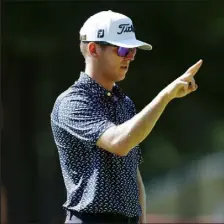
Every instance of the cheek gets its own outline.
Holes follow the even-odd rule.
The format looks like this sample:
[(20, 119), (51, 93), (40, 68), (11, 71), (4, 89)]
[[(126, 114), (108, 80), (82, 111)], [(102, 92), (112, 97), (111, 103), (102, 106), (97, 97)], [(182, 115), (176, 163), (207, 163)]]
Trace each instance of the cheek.
[(116, 56), (112, 55), (114, 56), (112, 56), (108, 58), (106, 63), (104, 64), (107, 64), (108, 70), (111, 70), (109, 71), (113, 72), (120, 68), (121, 62), (121, 61), (120, 57)]
[(116, 52), (112, 51), (115, 49), (108, 49), (108, 52), (107, 50), (103, 56), (102, 54), (102, 60), (101, 62), (102, 66), (104, 69), (108, 74), (112, 74), (118, 72), (120, 70), (120, 66), (123, 59), (124, 58), (119, 57), (116, 53)]

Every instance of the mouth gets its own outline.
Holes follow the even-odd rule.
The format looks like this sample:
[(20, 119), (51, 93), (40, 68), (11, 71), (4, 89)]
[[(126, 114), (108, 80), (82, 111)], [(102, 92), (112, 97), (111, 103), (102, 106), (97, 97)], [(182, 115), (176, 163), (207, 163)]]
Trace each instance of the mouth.
[(119, 68), (126, 70), (128, 69), (128, 66), (127, 65), (123, 65)]

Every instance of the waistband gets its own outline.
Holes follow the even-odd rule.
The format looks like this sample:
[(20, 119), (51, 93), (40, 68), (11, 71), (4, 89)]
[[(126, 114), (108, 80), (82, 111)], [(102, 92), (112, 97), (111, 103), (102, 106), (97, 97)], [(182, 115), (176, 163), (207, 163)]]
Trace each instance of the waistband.
[(67, 210), (67, 216), (66, 220), (71, 220), (77, 218), (83, 222), (84, 223), (102, 223), (106, 224), (108, 223), (113, 224), (111, 223), (118, 224), (124, 224), (122, 223), (129, 224), (137, 224), (139, 221), (139, 216), (129, 217), (119, 214), (113, 213), (91, 213), (79, 212), (71, 210)]

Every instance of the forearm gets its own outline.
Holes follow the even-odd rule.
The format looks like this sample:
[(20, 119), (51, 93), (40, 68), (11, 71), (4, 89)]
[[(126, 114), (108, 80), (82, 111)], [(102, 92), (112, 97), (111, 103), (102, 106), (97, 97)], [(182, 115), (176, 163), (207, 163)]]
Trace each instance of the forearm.
[(140, 187), (139, 185), (139, 197), (141, 198), (139, 198), (142, 211), (143, 216), (146, 215), (146, 196), (145, 189), (143, 183), (142, 183)]
[(166, 95), (162, 92), (156, 96), (150, 104), (147, 105), (142, 111), (137, 114), (131, 119), (120, 125), (116, 127), (113, 138), (113, 144), (117, 150), (121, 153), (119, 154), (125, 155), (134, 147), (145, 139), (149, 134), (153, 128), (163, 112), (165, 108), (169, 102)]
[(142, 211), (142, 214), (140, 218), (140, 223), (146, 223), (147, 219), (146, 221), (146, 196), (145, 189), (140, 173), (138, 169), (138, 182), (139, 196), (139, 200)]

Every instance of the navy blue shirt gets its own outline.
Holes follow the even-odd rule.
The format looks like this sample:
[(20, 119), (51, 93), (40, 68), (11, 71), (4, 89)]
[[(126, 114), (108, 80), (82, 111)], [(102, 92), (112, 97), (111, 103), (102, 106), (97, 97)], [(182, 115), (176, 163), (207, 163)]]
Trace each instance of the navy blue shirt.
[(67, 192), (67, 200), (63, 205), (65, 209), (88, 213), (116, 213), (124, 215), (128, 217), (141, 216), (141, 209), (139, 201), (137, 178), (137, 169), (142, 159), (139, 145), (135, 147), (126, 155), (122, 157), (98, 147), (96, 143), (101, 134), (114, 125), (119, 125), (132, 118), (135, 114), (135, 107), (131, 99), (123, 93), (116, 83), (110, 92), (97, 83), (85, 73), (81, 73), (80, 78), (68, 89), (57, 98), (51, 114), (51, 123), (54, 139), (58, 150), (61, 168)]

